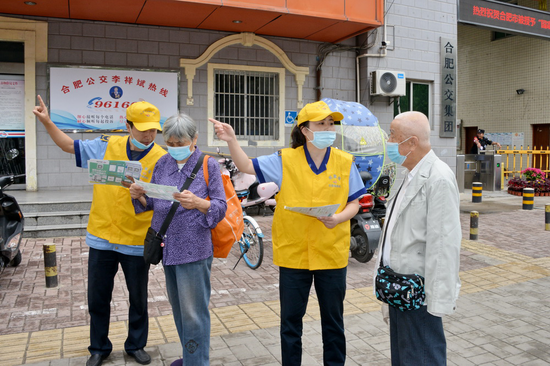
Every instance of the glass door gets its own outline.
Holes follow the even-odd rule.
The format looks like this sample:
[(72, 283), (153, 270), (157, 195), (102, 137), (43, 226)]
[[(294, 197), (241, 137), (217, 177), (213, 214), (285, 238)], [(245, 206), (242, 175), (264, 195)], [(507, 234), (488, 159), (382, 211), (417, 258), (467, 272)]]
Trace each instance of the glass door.
[(24, 112), (25, 97), (24, 92), (24, 43), (0, 41), (0, 109), (2, 112), (0, 115), (0, 176), (5, 175), (21, 175), (15, 182), (24, 186), (25, 180), (25, 135)]

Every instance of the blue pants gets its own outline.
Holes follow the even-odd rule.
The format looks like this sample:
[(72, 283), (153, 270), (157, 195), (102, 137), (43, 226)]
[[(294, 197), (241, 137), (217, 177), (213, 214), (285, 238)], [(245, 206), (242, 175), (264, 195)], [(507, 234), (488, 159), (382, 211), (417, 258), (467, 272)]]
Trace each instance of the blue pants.
[(320, 308), (323, 346), (323, 358), (325, 366), (344, 365), (346, 356), (346, 345), (343, 316), (347, 268), (328, 270), (305, 270), (280, 267), (280, 285), (281, 327), (280, 331), (281, 335), (282, 366), (294, 366), (301, 365), (302, 353), (302, 343), (301, 339), (303, 327), (303, 316), (305, 315), (312, 282), (314, 284)]
[(168, 295), (172, 307), (174, 320), (183, 349), (183, 365), (203, 366), (209, 364), (210, 328), (210, 314), (208, 308), (211, 291), (211, 285), (210, 281), (213, 256), (206, 259), (186, 264), (165, 266), (164, 268)]
[(389, 305), (391, 356), (392, 366), (437, 366), (446, 365), (446, 341), (442, 322), (442, 318), (434, 316), (428, 313), (426, 305), (417, 310), (401, 311)]
[(120, 263), (123, 270), (129, 295), (128, 335), (123, 348), (128, 352), (133, 352), (146, 346), (148, 334), (148, 322), (147, 299), (148, 278), (149, 264), (145, 263), (142, 256), (131, 256), (108, 250), (97, 250), (90, 247), (88, 266), (88, 310), (91, 317), (90, 332), (90, 343), (89, 350), (91, 354), (101, 354), (107, 356), (112, 352), (112, 344), (108, 337), (110, 320), (110, 306), (114, 284), (114, 280)]

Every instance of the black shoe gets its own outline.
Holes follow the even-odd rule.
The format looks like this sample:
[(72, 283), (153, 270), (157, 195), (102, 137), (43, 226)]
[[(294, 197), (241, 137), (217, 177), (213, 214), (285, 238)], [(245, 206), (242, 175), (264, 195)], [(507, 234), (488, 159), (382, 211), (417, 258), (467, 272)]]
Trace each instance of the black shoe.
[(99, 366), (102, 364), (103, 360), (107, 358), (108, 356), (100, 354), (92, 354), (90, 358), (87, 360), (86, 365), (87, 366)]
[(129, 356), (134, 357), (136, 361), (140, 364), (145, 365), (149, 364), (151, 362), (151, 358), (149, 354), (145, 351), (142, 349), (140, 349), (134, 352), (127, 352)]

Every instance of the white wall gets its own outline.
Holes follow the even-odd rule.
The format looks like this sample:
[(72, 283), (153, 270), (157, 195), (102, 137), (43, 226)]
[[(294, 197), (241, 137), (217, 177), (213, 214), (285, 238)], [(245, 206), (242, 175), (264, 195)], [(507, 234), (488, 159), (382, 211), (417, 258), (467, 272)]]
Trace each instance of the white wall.
[[(378, 69), (405, 71), (407, 80), (412, 81), (427, 82), (431, 84), (432, 100), (432, 107), (430, 119), (432, 126), (431, 141), (434, 152), (454, 170), (456, 166), (456, 143), (454, 139), (439, 137), (441, 108), (440, 107), (441, 90), (440, 37), (452, 39), (457, 39), (457, 31), (456, 0), (396, 0), (386, 2), (386, 21), (389, 45), (386, 57), (361, 59), (362, 86), (361, 91), (361, 101), (379, 118), (382, 128), (388, 131), (393, 117), (393, 105), (389, 106), (390, 98), (386, 97), (376, 97), (373, 101), (368, 94), (368, 87), (365, 83), (364, 75)], [(368, 53), (377, 53), (381, 38)], [(379, 35), (383, 34), (380, 28)]]

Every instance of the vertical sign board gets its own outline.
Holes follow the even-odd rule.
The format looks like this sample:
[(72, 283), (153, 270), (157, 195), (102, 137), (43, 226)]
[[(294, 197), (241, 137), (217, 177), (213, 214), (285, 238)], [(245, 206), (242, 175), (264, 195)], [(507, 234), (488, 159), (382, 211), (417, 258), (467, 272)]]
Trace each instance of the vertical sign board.
[(50, 67), (50, 115), (52, 120), (60, 129), (93, 131), (125, 129), (126, 117), (126, 108), (133, 103), (144, 100), (154, 105), (161, 111), (161, 126), (169, 116), (178, 113), (179, 79), (179, 72), (148, 71), (143, 70), (72, 67)]
[(440, 82), (442, 87), (441, 92), (441, 116), (439, 136), (443, 138), (456, 138), (456, 92), (456, 63), (457, 41), (451, 39), (440, 37), (441, 67), (441, 78)]

